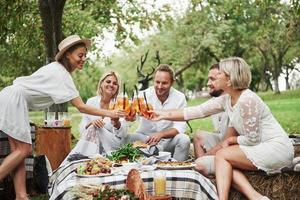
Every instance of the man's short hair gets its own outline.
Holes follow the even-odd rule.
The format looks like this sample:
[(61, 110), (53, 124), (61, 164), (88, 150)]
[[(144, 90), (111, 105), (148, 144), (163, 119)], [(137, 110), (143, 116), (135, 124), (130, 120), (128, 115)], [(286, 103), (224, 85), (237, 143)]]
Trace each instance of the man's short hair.
[(218, 69), (219, 69), (219, 63), (214, 63), (216, 64), (212, 64), (210, 68), (209, 69), (209, 70)]
[(173, 69), (167, 64), (160, 64), (155, 70), (154, 75), (155, 77), (156, 72), (159, 71), (168, 72), (170, 76), (172, 81), (175, 81), (175, 74)]

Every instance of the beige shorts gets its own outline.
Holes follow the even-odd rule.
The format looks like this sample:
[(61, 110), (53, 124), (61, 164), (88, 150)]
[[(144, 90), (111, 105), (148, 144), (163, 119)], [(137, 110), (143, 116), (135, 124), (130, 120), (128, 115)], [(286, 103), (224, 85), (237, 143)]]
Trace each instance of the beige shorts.
[(196, 159), (195, 164), (202, 167), (199, 168), (203, 169), (204, 168), (207, 174), (208, 173), (210, 175), (214, 175), (215, 173), (215, 169), (214, 160), (215, 156), (214, 155), (211, 155), (207, 156), (203, 156)]

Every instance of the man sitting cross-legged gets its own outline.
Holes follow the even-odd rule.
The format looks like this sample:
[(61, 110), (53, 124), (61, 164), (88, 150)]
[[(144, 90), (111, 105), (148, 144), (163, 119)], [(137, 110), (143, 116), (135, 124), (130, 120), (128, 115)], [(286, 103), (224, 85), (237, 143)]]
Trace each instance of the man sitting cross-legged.
[[(186, 125), (184, 121), (180, 122), (175, 122), (164, 120), (157, 122), (152, 121), (145, 118), (146, 117), (141, 117), (140, 123), (138, 128), (135, 134), (130, 134), (129, 139), (131, 142), (140, 140), (145, 142), (151, 145), (156, 143), (160, 151), (167, 151), (172, 153), (173, 158), (179, 161), (183, 161), (187, 159), (189, 151), (190, 141), (189, 137), (185, 133)], [(156, 69), (154, 73), (154, 86), (150, 87), (144, 91), (146, 96), (147, 102), (152, 105), (154, 109), (160, 110), (165, 109), (182, 109), (187, 106), (185, 95), (179, 91), (172, 87), (174, 80), (174, 71), (170, 66), (165, 64), (160, 64)]]
[[(214, 154), (216, 153), (218, 145), (224, 139), (225, 135), (228, 125), (229, 120), (227, 114), (223, 112), (211, 116), (215, 132), (213, 133), (201, 130), (196, 133), (193, 138), (193, 141), (195, 157), (199, 159), (196, 160), (196, 170), (200, 171), (202, 174), (206, 175), (214, 173)], [(216, 90), (215, 85), (216, 76), (219, 71), (217, 64), (213, 64), (210, 68), (208, 75), (208, 80), (207, 85), (210, 90), (209, 94), (213, 97), (217, 97), (223, 94), (223, 90)]]

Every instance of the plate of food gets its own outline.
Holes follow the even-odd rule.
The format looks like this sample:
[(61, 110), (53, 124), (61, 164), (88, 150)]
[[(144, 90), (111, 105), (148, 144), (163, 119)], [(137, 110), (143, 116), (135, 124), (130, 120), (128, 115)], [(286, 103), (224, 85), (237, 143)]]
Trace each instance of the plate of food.
[(96, 177), (109, 176), (113, 174), (112, 166), (113, 162), (105, 158), (101, 157), (96, 157), (98, 158), (92, 159), (81, 164), (77, 167), (76, 172), (77, 176), (82, 177)]
[(85, 178), (90, 177), (101, 177), (110, 176), (114, 174), (115, 173), (105, 173), (91, 174), (92, 175), (86, 174), (77, 174), (79, 173), (75, 174), (79, 177)]
[(151, 145), (149, 145), (142, 141), (137, 141), (133, 142), (133, 145), (131, 145), (135, 148), (147, 148)]
[(195, 167), (195, 163), (190, 162), (178, 161), (161, 161), (154, 165), (158, 168), (161, 169), (166, 169), (170, 170), (175, 169), (173, 170), (178, 169), (191, 169)]

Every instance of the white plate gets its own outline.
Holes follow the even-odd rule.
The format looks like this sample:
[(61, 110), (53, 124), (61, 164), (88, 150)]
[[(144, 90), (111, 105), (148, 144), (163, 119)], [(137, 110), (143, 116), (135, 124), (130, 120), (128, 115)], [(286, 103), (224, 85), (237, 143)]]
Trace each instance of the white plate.
[(171, 158), (171, 153), (169, 152), (161, 151), (160, 150), (159, 155), (153, 156), (156, 158), (160, 160), (167, 160)]
[(101, 177), (110, 176), (114, 174), (115, 173), (102, 173), (94, 175), (89, 175), (77, 174), (77, 173), (75, 174), (79, 177)]
[(140, 169), (140, 170), (145, 171), (152, 171), (156, 169), (156, 166), (152, 165), (142, 165)]
[(166, 169), (170, 170), (185, 169), (190, 169), (194, 168), (196, 164), (191, 163), (193, 164), (189, 165), (185, 165), (179, 166), (181, 165), (177, 166), (165, 165), (160, 165), (156, 164), (153, 166), (155, 166), (159, 169)]

